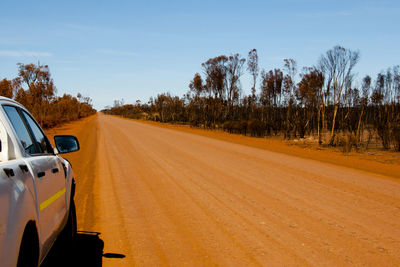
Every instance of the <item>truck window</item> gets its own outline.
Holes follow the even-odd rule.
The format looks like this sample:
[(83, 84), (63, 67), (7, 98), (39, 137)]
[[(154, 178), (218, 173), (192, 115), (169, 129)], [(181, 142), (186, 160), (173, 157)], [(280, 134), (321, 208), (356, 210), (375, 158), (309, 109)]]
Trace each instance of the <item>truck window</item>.
[(29, 126), (30, 127), (38, 145), (42, 153), (48, 154), (52, 154), (54, 152), (53, 151), (52, 147), (47, 138), (43, 133), (34, 119), (28, 114), (25, 111), (21, 110), (21, 112), (23, 115)]
[(3, 106), (4, 109), (13, 126), (20, 141), (26, 152), (30, 154), (34, 154), (38, 153), (30, 135), (23, 121), (16, 108), (11, 106)]

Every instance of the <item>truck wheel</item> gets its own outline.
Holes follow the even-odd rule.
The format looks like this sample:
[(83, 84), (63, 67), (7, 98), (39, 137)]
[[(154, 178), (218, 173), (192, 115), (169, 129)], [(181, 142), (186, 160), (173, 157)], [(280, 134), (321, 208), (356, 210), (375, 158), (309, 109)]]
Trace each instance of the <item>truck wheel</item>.
[(37, 233), (35, 228), (28, 224), (27, 228), (25, 229), (23, 237), (21, 243), (18, 259), (17, 267), (37, 267), (38, 265), (39, 256), (38, 241)]
[(77, 233), (77, 229), (76, 212), (74, 200), (72, 197), (70, 204), (70, 207), (68, 219), (67, 223), (60, 236), (60, 238), (64, 244), (67, 248), (72, 249)]

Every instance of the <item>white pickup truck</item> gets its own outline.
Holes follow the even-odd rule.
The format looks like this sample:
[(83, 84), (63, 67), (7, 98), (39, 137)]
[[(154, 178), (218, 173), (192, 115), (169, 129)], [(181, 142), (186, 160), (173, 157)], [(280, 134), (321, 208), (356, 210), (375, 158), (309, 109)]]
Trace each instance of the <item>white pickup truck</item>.
[(73, 197), (75, 188), (74, 176), (70, 163), (59, 155), (79, 150), (79, 144), (76, 137), (67, 135), (54, 136), (56, 148), (53, 148), (47, 137), (32, 116), (22, 105), (8, 98), (0, 97), (0, 266), (38, 266), (44, 259), (58, 237), (68, 244), (72, 244), (74, 238), (76, 234), (76, 215)]

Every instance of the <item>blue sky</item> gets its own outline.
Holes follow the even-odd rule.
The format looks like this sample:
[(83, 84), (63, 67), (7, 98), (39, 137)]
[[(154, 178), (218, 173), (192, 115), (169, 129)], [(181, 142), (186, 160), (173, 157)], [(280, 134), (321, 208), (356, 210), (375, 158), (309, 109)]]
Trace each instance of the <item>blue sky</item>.
[[(264, 69), (282, 68), (284, 58), (294, 58), (300, 67), (315, 65), (321, 54), (339, 43), (346, 48), (360, 51), (361, 58), (356, 70), (359, 79), (368, 73), (374, 77), (380, 71), (400, 63), (400, 0), (359, 1), (287, 0), (275, 1), (127, 1), (54, 1), (4, 1), (1, 5), (0, 28), (0, 78), (14, 78), (17, 74), (16, 62), (48, 64), (60, 95), (66, 92), (75, 95), (79, 92), (92, 98), (95, 109), (101, 109), (107, 105), (112, 105), (115, 99), (124, 99), (125, 103), (134, 103), (137, 98), (145, 102), (151, 97), (166, 91), (181, 96), (188, 91), (188, 84), (196, 72), (201, 72), (201, 63), (214, 56), (236, 53), (247, 56), (248, 51), (254, 48), (258, 50), (260, 67)], [(250, 77), (246, 72), (242, 79), (243, 93), (249, 93)]]

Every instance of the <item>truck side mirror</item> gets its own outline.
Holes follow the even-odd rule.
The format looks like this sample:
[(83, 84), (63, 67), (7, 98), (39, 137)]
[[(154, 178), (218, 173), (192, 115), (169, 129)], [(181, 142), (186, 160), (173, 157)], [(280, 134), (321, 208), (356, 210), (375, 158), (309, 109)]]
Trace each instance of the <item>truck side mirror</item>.
[(57, 149), (60, 154), (68, 153), (76, 151), (78, 151), (80, 148), (78, 139), (75, 136), (71, 135), (55, 135), (54, 138), (55, 144)]

